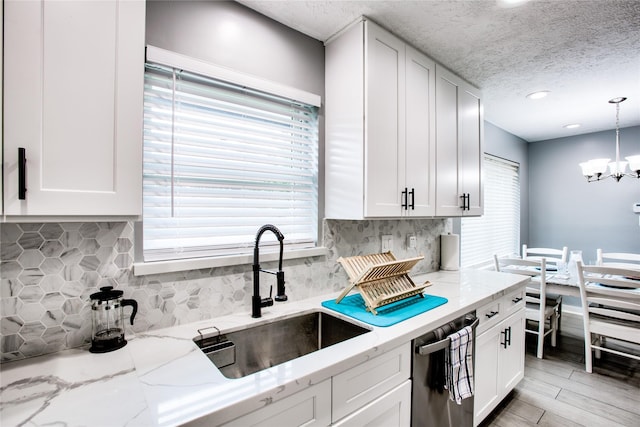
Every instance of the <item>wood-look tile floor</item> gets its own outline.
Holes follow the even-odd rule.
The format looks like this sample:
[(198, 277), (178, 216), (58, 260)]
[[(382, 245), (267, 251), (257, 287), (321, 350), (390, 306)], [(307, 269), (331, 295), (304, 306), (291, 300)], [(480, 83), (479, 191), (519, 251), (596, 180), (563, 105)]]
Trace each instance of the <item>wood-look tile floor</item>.
[(597, 426), (613, 427), (618, 426), (640, 427), (640, 361), (602, 352), (602, 359), (595, 359), (593, 373), (589, 374), (585, 370), (584, 359), (584, 346), (581, 331), (581, 318), (568, 315), (563, 321), (556, 348), (552, 348), (547, 340), (545, 344), (544, 359), (536, 359), (535, 354), (535, 336), (527, 333), (526, 344), (525, 377), (503, 402), (486, 418), (481, 427), (497, 426), (504, 427), (531, 426), (559, 426), (563, 427), (584, 426), (588, 427)]

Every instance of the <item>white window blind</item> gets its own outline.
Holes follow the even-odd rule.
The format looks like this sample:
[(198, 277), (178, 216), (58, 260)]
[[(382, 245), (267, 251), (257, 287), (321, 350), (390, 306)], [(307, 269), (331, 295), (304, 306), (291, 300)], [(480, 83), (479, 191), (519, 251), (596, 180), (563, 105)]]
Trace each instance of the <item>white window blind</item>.
[[(274, 224), (281, 230), (289, 247), (314, 247), (317, 239), (318, 206), (318, 118), (317, 107), (169, 67), (147, 63), (145, 72), (144, 113), (144, 209), (143, 213), (144, 259), (148, 261), (248, 253), (252, 250), (257, 230), (265, 223)], [(268, 232), (261, 242), (261, 246), (278, 243)]]
[(519, 166), (515, 163), (489, 155), (485, 155), (484, 170), (484, 215), (480, 217), (461, 218), (461, 266), (466, 268), (487, 265), (491, 262), (493, 254), (504, 255), (518, 254), (520, 243), (520, 199)]

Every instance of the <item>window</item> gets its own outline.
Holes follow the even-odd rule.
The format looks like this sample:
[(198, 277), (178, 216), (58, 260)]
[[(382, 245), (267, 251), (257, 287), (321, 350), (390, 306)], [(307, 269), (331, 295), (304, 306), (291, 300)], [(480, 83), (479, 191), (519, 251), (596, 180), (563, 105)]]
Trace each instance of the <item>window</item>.
[[(271, 223), (281, 230), (289, 247), (314, 247), (317, 241), (318, 207), (318, 114), (317, 107), (239, 85), (163, 65), (148, 63), (145, 70), (144, 115), (143, 229), (144, 261), (152, 261), (250, 253), (253, 247), (256, 233), (262, 224)], [(260, 246), (277, 243), (274, 237), (266, 233)]]
[(484, 168), (485, 179), (484, 186), (484, 213), (483, 217), (461, 218), (461, 267), (477, 267), (490, 264), (493, 254), (504, 255), (519, 254), (520, 238), (520, 199), (519, 168), (518, 164), (489, 155), (485, 155)]

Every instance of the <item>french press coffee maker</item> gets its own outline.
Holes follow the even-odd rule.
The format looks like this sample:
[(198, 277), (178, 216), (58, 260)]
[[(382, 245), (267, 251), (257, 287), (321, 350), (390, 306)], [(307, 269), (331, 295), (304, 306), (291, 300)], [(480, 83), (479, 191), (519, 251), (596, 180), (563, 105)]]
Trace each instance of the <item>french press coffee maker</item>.
[(100, 287), (100, 291), (90, 295), (92, 312), (92, 344), (89, 350), (94, 353), (106, 353), (124, 347), (127, 342), (125, 339), (124, 314), (123, 307), (131, 305), (133, 309), (129, 319), (132, 326), (138, 308), (137, 301), (130, 299), (122, 299), (123, 291), (119, 290), (113, 290), (112, 286)]

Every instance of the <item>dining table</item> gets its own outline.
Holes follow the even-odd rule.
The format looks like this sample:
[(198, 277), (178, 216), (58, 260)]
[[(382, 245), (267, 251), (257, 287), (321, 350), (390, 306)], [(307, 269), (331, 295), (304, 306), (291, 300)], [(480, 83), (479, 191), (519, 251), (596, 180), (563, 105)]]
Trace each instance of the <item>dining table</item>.
[[(577, 278), (572, 278), (568, 273), (558, 272), (555, 270), (547, 270), (546, 275), (546, 294), (566, 296), (570, 296), (580, 298), (580, 290)], [(633, 289), (629, 289), (629, 291), (640, 295), (640, 278), (638, 281), (638, 288)], [(532, 280), (536, 280), (535, 276)]]

